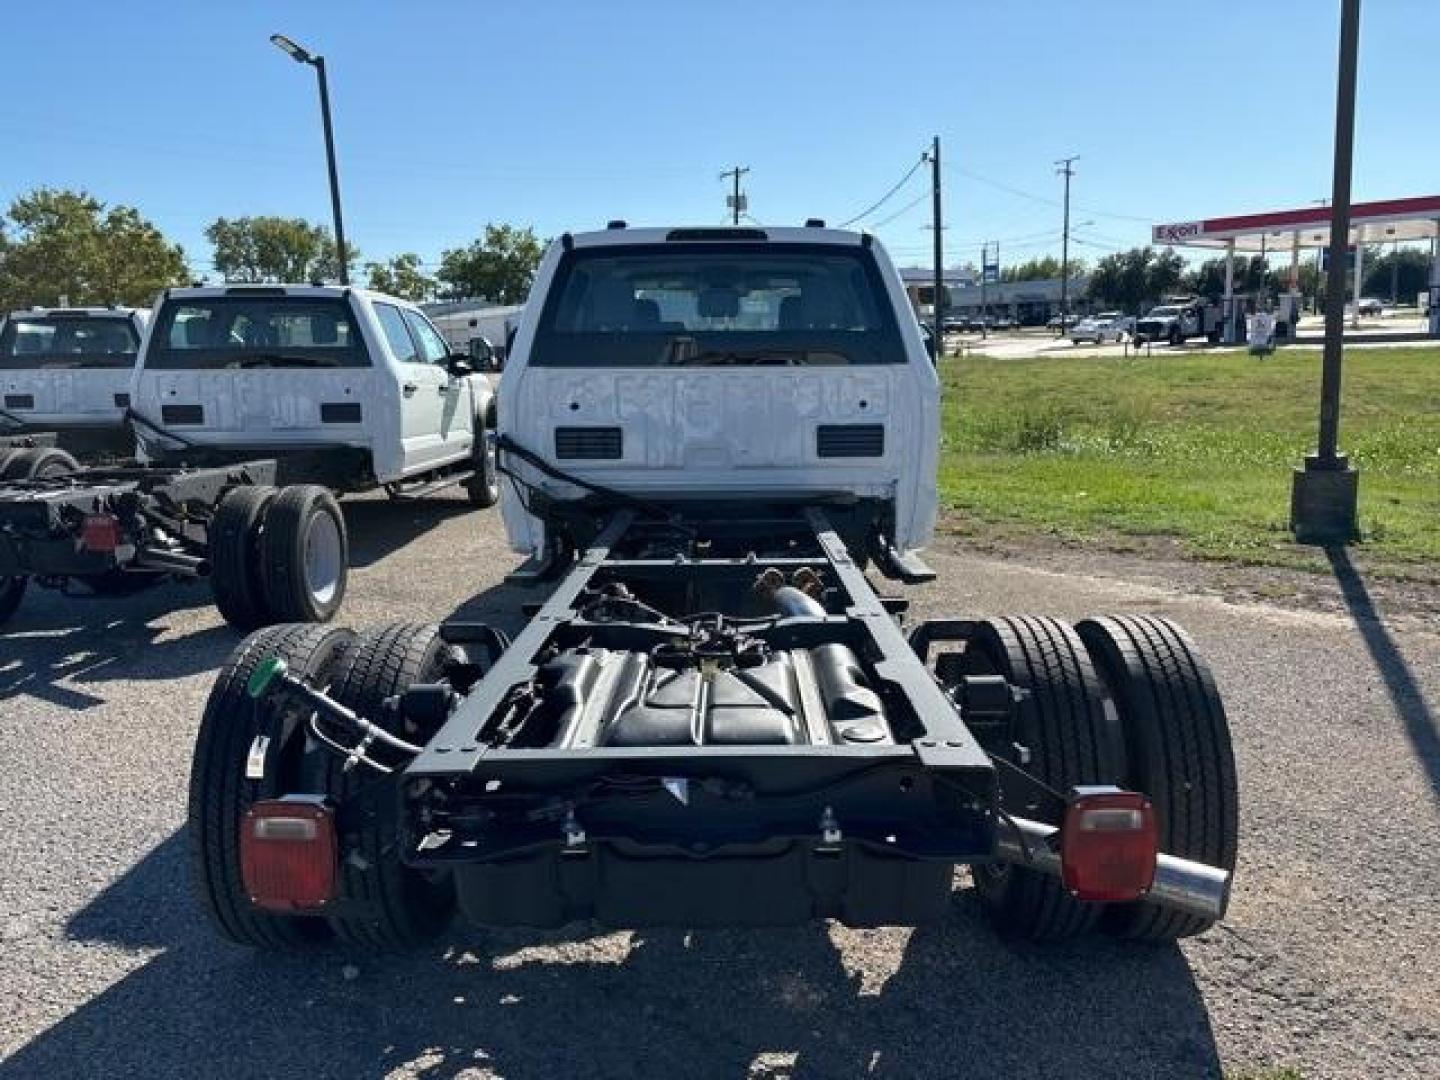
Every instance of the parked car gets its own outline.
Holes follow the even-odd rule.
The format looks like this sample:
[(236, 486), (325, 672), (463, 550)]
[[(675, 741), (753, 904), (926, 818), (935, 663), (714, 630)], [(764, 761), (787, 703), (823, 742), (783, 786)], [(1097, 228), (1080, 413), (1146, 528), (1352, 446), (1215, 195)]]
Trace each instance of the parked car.
[(1133, 319), (1128, 326), (1126, 318), (1121, 312), (1104, 312), (1081, 320), (1070, 329), (1070, 338), (1073, 344), (1091, 343), (1097, 345), (1102, 345), (1107, 341), (1120, 342), (1133, 327)]
[(1380, 299), (1374, 298), (1362, 298), (1359, 302), (1358, 308), (1360, 316), (1370, 316), (1377, 317), (1383, 314), (1384, 304)]
[(1046, 328), (1057, 332), (1067, 327), (1075, 325), (1080, 319), (1079, 315), (1072, 314), (1068, 314), (1063, 316), (1057, 315), (1050, 318), (1045, 324)]

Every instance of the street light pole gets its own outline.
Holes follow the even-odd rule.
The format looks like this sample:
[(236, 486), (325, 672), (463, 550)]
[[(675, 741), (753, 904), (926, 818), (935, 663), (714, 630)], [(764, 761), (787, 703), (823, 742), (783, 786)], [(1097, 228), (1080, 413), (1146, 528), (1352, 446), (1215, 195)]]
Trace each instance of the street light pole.
[(1360, 0), (1342, 0), (1333, 181), (1318, 444), (1316, 453), (1307, 457), (1303, 469), (1296, 469), (1292, 486), (1291, 527), (1299, 541), (1321, 543), (1348, 542), (1357, 537), (1358, 474), (1339, 450), (1338, 439), (1348, 245), (1349, 238)]
[(283, 35), (275, 34), (269, 40), (298, 62), (312, 66), (317, 75), (327, 160), (339, 281), (342, 286), (349, 286), (348, 250), (345, 240), (341, 204), (325, 58), (311, 53)]

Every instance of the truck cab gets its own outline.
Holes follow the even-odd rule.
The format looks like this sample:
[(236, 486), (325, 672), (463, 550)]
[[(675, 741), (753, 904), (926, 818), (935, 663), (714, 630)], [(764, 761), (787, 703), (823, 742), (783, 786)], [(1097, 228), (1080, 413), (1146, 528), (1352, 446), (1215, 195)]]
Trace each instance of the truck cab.
[(133, 452), (133, 442), (125, 421), (129, 384), (149, 315), (147, 311), (125, 307), (39, 307), (10, 313), (0, 323), (0, 434), (13, 435), (52, 431), (59, 446), (82, 457), (123, 456)]
[(919, 549), (929, 541), (935, 519), (939, 397), (937, 376), (897, 272), (878, 240), (860, 233), (809, 226), (802, 228), (616, 228), (564, 236), (546, 251), (508, 359), (499, 414), (501, 458), (513, 480), (501, 498), (509, 541), (518, 552), (543, 557), (553, 546), (580, 548), (603, 503), (627, 500), (678, 506), (825, 505), (856, 554)]
[(465, 356), (455, 355), (416, 304), (358, 288), (302, 285), (229, 285), (168, 290), (160, 301), (131, 386), (141, 457), (155, 463), (211, 464), (273, 457), (278, 461), (280, 482), (319, 482), (340, 490), (361, 490), (382, 485), (393, 490), (475, 465), (485, 454), (484, 433), (493, 408), (493, 392), (487, 377)]

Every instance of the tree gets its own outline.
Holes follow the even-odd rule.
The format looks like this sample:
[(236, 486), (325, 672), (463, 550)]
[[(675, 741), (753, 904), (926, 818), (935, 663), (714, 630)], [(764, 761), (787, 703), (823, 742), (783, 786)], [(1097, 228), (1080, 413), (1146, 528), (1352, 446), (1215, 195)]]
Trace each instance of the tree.
[[(1239, 256), (1234, 261), (1232, 287), (1235, 294), (1259, 297), (1278, 291), (1282, 288), (1276, 275), (1271, 272), (1267, 260), (1259, 255), (1247, 257)], [(1223, 297), (1224, 291), (1226, 259), (1221, 257), (1207, 260), (1183, 279), (1186, 291), (1212, 299)]]
[(1388, 298), (1393, 302), (1412, 303), (1416, 296), (1427, 288), (1430, 274), (1430, 259), (1428, 253), (1412, 248), (1403, 248), (1372, 257), (1371, 250), (1367, 248), (1365, 260), (1365, 277), (1361, 295)]
[(443, 254), (437, 278), (447, 286), (447, 294), (453, 298), (487, 299), (500, 304), (522, 303), (527, 296), (544, 247), (532, 228), (486, 224), (483, 236), (464, 248), (447, 250)]
[(1184, 261), (1171, 248), (1159, 252), (1148, 246), (1104, 256), (1090, 276), (1088, 296), (1102, 306), (1139, 314), (1166, 294), (1174, 291), (1181, 282), (1184, 272)]
[(170, 242), (134, 208), (121, 205), (109, 206), (84, 192), (40, 188), (14, 199), (5, 218), (0, 218), (0, 309), (59, 304), (62, 297), (75, 306), (110, 304), (148, 305), (159, 290), (185, 281), (189, 277), (183, 250)]
[(420, 257), (413, 253), (405, 253), (393, 257), (386, 263), (370, 262), (366, 264), (369, 288), (395, 296), (416, 301), (433, 298), (437, 289), (437, 280), (422, 271)]
[[(328, 230), (303, 219), (272, 216), (248, 216), (234, 219), (219, 218), (206, 229), (205, 235), (214, 247), (213, 265), (227, 282), (308, 282), (314, 280), (339, 280), (339, 266), (334, 242)], [(359, 257), (358, 249), (347, 245), (347, 261), (353, 269)]]

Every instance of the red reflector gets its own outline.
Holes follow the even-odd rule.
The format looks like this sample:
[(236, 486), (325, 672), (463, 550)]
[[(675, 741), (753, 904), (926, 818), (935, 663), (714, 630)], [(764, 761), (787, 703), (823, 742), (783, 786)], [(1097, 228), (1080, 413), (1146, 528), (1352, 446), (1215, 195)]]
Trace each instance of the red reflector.
[(333, 814), (320, 796), (296, 795), (254, 803), (240, 822), (240, 858), (243, 885), (254, 906), (283, 913), (318, 909), (335, 898), (337, 878), (337, 846)]
[(1075, 787), (1060, 831), (1062, 882), (1071, 893), (1083, 901), (1114, 902), (1134, 901), (1147, 894), (1154, 880), (1158, 842), (1157, 826), (1152, 805), (1144, 795), (1111, 787)]
[(120, 545), (123, 535), (120, 519), (110, 514), (91, 514), (84, 517), (81, 533), (81, 545), (84, 549), (94, 552), (112, 552)]

